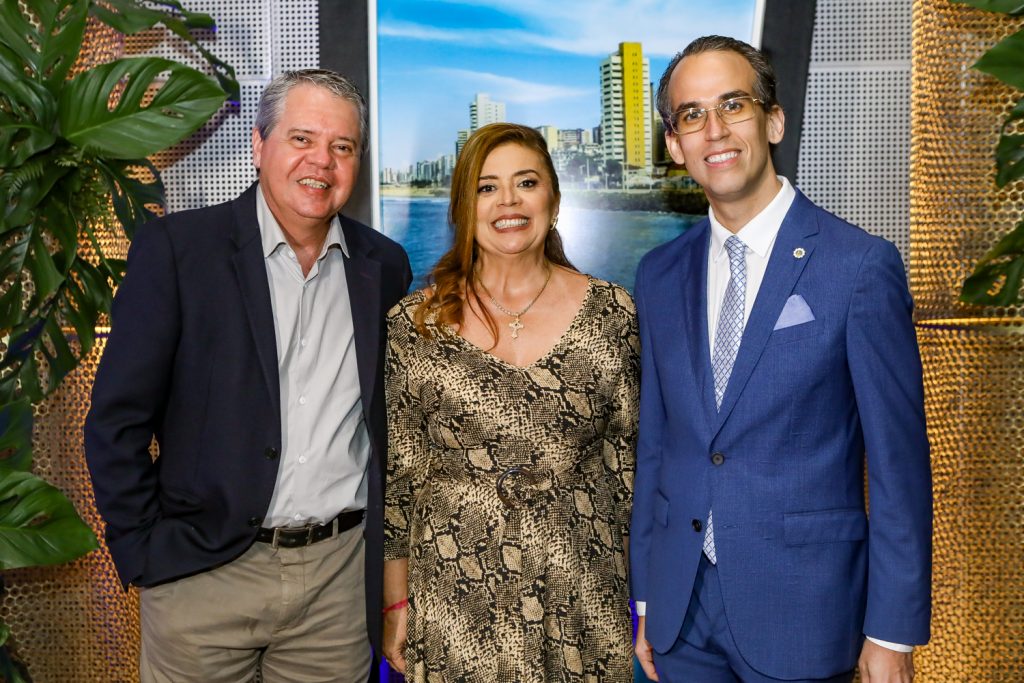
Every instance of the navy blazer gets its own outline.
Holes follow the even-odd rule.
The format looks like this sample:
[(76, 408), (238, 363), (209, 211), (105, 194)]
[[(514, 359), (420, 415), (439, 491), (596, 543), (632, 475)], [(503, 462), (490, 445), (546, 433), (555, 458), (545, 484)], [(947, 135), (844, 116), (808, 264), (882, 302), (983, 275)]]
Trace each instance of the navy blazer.
[[(277, 475), (282, 438), (278, 366), (270, 290), (256, 213), (257, 183), (236, 199), (213, 207), (171, 214), (140, 228), (129, 250), (127, 274), (114, 299), (111, 332), (97, 373), (85, 429), (85, 447), (98, 509), (106, 523), (106, 540), (123, 584), (150, 586), (200, 572), (238, 557), (252, 544), (269, 506)], [(341, 224), (350, 255), (344, 263), (350, 297), (362, 403), (371, 443), (366, 530), (367, 623), (375, 647), (379, 645), (383, 526), (383, 475), (387, 450), (383, 382), (383, 352), (386, 311), (406, 293), (412, 277), (407, 256), (399, 245), (364, 225), (341, 216)], [(153, 462), (148, 449), (155, 436), (161, 455)]]
[[(646, 637), (656, 651), (666, 652), (678, 639), (700, 557), (708, 510), (713, 509), (717, 565), (728, 622), (740, 652), (752, 667), (774, 678), (825, 678), (854, 669), (865, 634), (887, 641), (917, 645), (928, 641), (930, 613), (931, 481), (920, 362), (903, 264), (894, 246), (818, 208), (799, 191), (778, 233), (763, 282), (750, 314), (720, 410), (716, 411), (707, 326), (707, 272), (710, 226), (707, 219), (644, 257), (637, 272), (636, 295), (642, 343), (642, 378), (638, 456), (631, 540), (633, 597), (647, 602)], [(812, 313), (797, 324), (775, 326), (792, 294), (801, 296)], [(864, 480), (865, 452), (870, 492), (870, 523), (865, 511)]]

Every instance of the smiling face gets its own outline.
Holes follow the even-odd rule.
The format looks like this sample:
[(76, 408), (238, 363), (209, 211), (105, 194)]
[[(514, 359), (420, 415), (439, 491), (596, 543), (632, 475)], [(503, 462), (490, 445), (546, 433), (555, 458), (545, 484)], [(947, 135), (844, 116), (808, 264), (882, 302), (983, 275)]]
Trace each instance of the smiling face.
[(344, 205), (351, 194), (359, 169), (360, 124), (357, 109), (353, 104), (334, 95), (324, 88), (303, 84), (292, 88), (286, 96), (280, 118), (264, 140), (254, 128), (253, 137), (253, 165), (260, 170), (259, 184), (270, 209), (282, 228), (288, 233), (327, 229), (331, 219)]
[[(704, 130), (683, 135), (666, 132), (666, 143), (671, 156), (677, 163), (684, 164), (691, 175), (703, 188), (718, 218), (734, 217), (742, 221), (737, 229), (771, 202), (778, 190), (779, 185), (771, 159), (769, 146), (782, 140), (785, 116), (779, 106), (767, 113), (759, 106), (753, 118), (730, 125), (724, 124), (716, 112), (709, 112)], [(686, 57), (676, 66), (670, 80), (669, 93), (673, 112), (688, 107), (711, 107), (733, 97), (747, 95), (754, 96), (755, 72), (743, 56), (733, 51), (708, 51)]]
[(476, 206), (476, 243), (482, 255), (500, 255), (543, 254), (547, 234), (557, 212), (554, 189), (540, 154), (532, 149), (516, 143), (507, 143), (495, 147), (488, 155), (483, 163), (477, 185)]

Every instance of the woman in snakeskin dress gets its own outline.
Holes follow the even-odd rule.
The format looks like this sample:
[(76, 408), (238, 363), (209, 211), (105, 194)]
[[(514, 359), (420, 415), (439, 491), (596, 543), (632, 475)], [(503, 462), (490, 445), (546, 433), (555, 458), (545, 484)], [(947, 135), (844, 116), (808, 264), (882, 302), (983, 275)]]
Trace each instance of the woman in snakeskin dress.
[(638, 333), (633, 301), (622, 287), (578, 273), (566, 259), (555, 227), (560, 197), (557, 178), (542, 136), (530, 127), (494, 123), (477, 131), (465, 145), (453, 175), (450, 220), (455, 229), (454, 245), (432, 271), (432, 287), (408, 296), (390, 312), (386, 380), (389, 424), (389, 449), (385, 512), (385, 657), (411, 681), (542, 683), (554, 681), (632, 681), (632, 652), (627, 580), (627, 538), (634, 468), (638, 383)]

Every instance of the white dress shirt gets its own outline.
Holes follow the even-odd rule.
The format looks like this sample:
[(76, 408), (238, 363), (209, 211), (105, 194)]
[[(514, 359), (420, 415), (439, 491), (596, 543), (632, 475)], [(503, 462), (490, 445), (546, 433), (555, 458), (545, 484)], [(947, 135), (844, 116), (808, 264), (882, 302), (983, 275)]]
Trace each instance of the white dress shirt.
[(268, 206), (261, 190), (257, 195), (257, 213), (270, 288), (276, 339), (281, 403), (282, 445), (275, 489), (263, 526), (297, 526), (330, 521), (342, 511), (365, 509), (367, 497), (366, 471), (371, 447), (362, 409), (350, 300), (345, 273), (345, 258), (349, 255), (338, 217), (333, 219), (320, 254), (307, 275), (303, 275), (301, 266)]
[[(744, 326), (748, 320), (765, 274), (772, 251), (782, 223), (796, 196), (795, 191), (788, 179), (782, 176), (777, 176), (782, 186), (771, 202), (734, 234), (746, 245), (746, 278)], [(729, 258), (724, 244), (733, 233), (718, 222), (713, 211), (709, 206), (709, 219), (711, 227), (707, 284), (709, 348), (713, 354), (717, 326), (730, 276)], [(880, 640), (867, 636), (869, 640), (887, 648), (903, 652), (910, 652), (914, 647)], [(638, 616), (646, 616), (646, 602), (636, 602)]]
[[(744, 326), (748, 320), (766, 271), (769, 259), (781, 225), (795, 198), (795, 190), (785, 177), (779, 176), (782, 187), (772, 201), (735, 234), (746, 245), (746, 282), (744, 318)], [(707, 287), (709, 349), (714, 350), (716, 330), (730, 276), (729, 260), (725, 245), (726, 240), (734, 234), (717, 221), (713, 209), (709, 209), (709, 219), (711, 227)]]

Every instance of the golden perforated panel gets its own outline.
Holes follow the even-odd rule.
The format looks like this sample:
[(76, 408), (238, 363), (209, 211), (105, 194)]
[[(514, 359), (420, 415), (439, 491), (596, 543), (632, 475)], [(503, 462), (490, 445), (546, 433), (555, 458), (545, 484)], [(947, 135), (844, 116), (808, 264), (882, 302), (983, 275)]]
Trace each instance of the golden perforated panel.
[(951, 4), (945, 0), (915, 0), (913, 23), (910, 280), (917, 307), (918, 332), (924, 366), (927, 414), (932, 451), (935, 503), (932, 642), (914, 655), (920, 682), (1024, 682), (1024, 308), (997, 309), (969, 306), (957, 300), (961, 284), (978, 258), (1018, 221), (1024, 210), (1022, 182), (1001, 190), (995, 188), (993, 154), (1003, 116), (1021, 95), (970, 67), (986, 49), (1022, 26), (1022, 21)]
[(931, 643), (919, 651), (916, 662), (923, 681), (947, 682), (962, 681), (1003, 683), (1024, 680), (1024, 461), (1021, 457), (1024, 431), (1021, 409), (1024, 392), (1024, 329), (981, 319), (919, 325), (919, 339), (925, 362), (925, 386), (928, 398), (927, 410), (933, 453), (934, 497), (933, 635)]
[[(44, 683), (101, 683), (138, 681), (138, 605), (135, 591), (126, 593), (121, 587), (105, 547), (77, 561), (61, 566), (17, 570), (4, 573), (5, 590), (0, 606), (0, 616), (11, 626), (16, 651), (28, 665), (34, 680)], [(104, 343), (101, 338), (80, 367), (66, 378), (60, 390), (35, 409), (34, 472), (66, 493), (82, 516), (102, 540), (102, 525), (96, 510), (82, 450), (82, 429), (95, 370)], [(123, 36), (91, 19), (85, 44), (72, 73), (118, 57), (123, 49)], [(127, 244), (107, 226), (95, 225), (101, 244), (109, 256), (124, 258)], [(92, 247), (83, 241), (82, 254), (91, 259)]]
[[(0, 606), (0, 613), (11, 626), (19, 653), (29, 665), (34, 679), (43, 683), (103, 683), (138, 680), (138, 605), (135, 591), (125, 592), (118, 581), (108, 553), (104, 547), (75, 562), (55, 567), (35, 568), (6, 572), (4, 578), (7, 588)], [(34, 440), (36, 473), (66, 493), (87, 522), (102, 539), (102, 525), (94, 506), (91, 486), (82, 451), (82, 428), (95, 369), (103, 344), (102, 339), (81, 367), (66, 379), (61, 389), (41, 406)]]
[(988, 48), (1024, 25), (1024, 21), (951, 4), (946, 0), (917, 0), (914, 5), (913, 32), (911, 182), (911, 283), (920, 319), (980, 315), (1007, 315), (1024, 319), (1024, 308), (982, 311), (957, 301), (960, 287), (976, 261), (1024, 215), (1024, 188), (1020, 182), (996, 189), (994, 153), (1001, 123), (1021, 94), (970, 67)]

